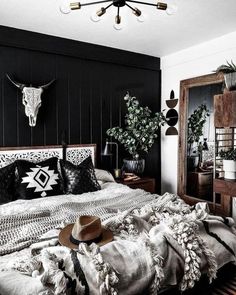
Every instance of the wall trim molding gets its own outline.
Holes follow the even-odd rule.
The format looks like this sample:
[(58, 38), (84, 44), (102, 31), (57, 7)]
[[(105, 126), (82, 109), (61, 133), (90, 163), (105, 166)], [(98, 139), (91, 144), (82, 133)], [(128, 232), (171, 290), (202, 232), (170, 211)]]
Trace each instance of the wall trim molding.
[(29, 31), (4, 26), (0, 26), (0, 45), (26, 49), (28, 50), (44, 52), (68, 56), (79, 58), (85, 60), (90, 60), (107, 63), (122, 65), (156, 71), (160, 71), (160, 58), (113, 48), (104, 46), (87, 43), (63, 38)]

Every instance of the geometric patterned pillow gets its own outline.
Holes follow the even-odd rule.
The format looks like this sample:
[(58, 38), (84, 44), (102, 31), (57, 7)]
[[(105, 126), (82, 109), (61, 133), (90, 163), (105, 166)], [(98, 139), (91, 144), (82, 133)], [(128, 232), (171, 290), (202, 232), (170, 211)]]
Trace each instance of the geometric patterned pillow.
[(24, 160), (15, 160), (16, 166), (16, 172), (17, 176), (16, 183), (16, 195), (18, 199), (31, 199), (49, 196), (59, 195), (63, 193), (61, 189), (61, 178), (57, 166), (58, 158), (54, 157), (38, 163), (34, 163)]
[(12, 163), (0, 169), (0, 204), (2, 204), (16, 200), (15, 199), (15, 163)]
[(60, 160), (61, 170), (62, 175), (64, 183), (64, 193), (69, 194), (79, 194), (101, 190), (101, 188), (99, 184), (95, 175), (94, 167), (92, 161), (91, 156), (89, 156), (83, 161), (78, 165), (75, 165), (68, 161), (64, 160)]

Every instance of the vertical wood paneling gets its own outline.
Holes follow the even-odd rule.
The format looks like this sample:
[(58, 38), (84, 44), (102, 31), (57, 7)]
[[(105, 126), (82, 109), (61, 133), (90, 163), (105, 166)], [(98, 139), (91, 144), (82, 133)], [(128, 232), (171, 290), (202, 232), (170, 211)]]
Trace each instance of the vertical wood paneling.
[[(55, 78), (55, 82), (43, 93), (42, 100), (42, 104), (39, 116), (43, 115), (44, 125), (44, 140), (46, 145), (52, 145), (59, 142), (58, 135), (58, 86), (58, 75), (56, 69), (57, 60), (57, 56), (50, 54), (51, 55), (46, 55), (44, 63), (44, 68), (47, 73), (43, 80), (47, 78), (46, 82), (48, 82)], [(46, 110), (50, 110), (49, 112)]]
[[(4, 144), (4, 110), (4, 104), (3, 100), (4, 94), (4, 79), (5, 79), (3, 71), (2, 70), (0, 77), (0, 145), (3, 146)], [(4, 61), (1, 57), (0, 59), (0, 69), (3, 69), (3, 65)], [(3, 50), (4, 50), (1, 46), (0, 48), (0, 56), (3, 56)]]
[[(66, 141), (71, 144), (82, 143), (97, 143), (97, 165), (107, 169), (115, 166), (115, 157), (107, 158), (99, 156), (107, 138), (106, 130), (111, 127), (124, 124), (124, 118), (126, 111), (125, 103), (123, 98), (127, 91), (138, 98), (141, 104), (150, 106), (154, 111), (160, 110), (160, 72), (156, 70), (122, 65), (109, 62), (81, 58), (73, 56), (56, 54), (34, 50), (11, 47), (0, 46), (0, 146), (52, 145), (61, 143), (63, 133)], [(28, 119), (25, 115), (21, 98), (23, 94), (5, 79), (5, 73), (11, 74), (21, 82), (36, 85), (45, 84), (55, 77), (56, 81), (42, 94), (42, 105), (39, 111), (36, 128), (29, 128)], [(160, 142), (158, 141), (152, 149), (147, 159), (146, 173), (158, 179), (160, 178)], [(120, 155), (120, 167), (122, 164), (122, 159), (128, 155), (121, 146), (119, 147)]]
[(91, 84), (89, 71), (90, 71), (92, 65), (90, 61), (84, 61), (84, 59), (81, 63), (82, 78), (81, 80), (82, 84), (81, 91), (81, 138), (82, 142), (86, 143), (90, 143), (90, 92), (90, 87), (94, 87)]
[[(18, 89), (14, 86), (11, 83), (5, 76), (3, 73), (3, 78), (5, 82), (3, 86), (3, 92), (4, 90), (3, 99), (3, 106), (4, 112), (3, 110), (4, 124), (4, 144), (12, 146), (12, 145), (16, 145), (17, 137), (17, 93)], [(16, 61), (17, 58), (13, 49), (11, 48), (7, 51), (6, 47), (4, 51), (2, 57), (4, 61), (3, 68), (2, 70), (9, 73), (14, 73)]]
[[(17, 50), (13, 48), (14, 53), (17, 59), (17, 62), (13, 69), (11, 73), (14, 75), (15, 79), (19, 80), (19, 82), (24, 83), (28, 83), (26, 82), (32, 83), (31, 80), (31, 64), (30, 51), (21, 49), (17, 49)], [(19, 146), (26, 146), (31, 145), (32, 141), (31, 128), (29, 125), (29, 121), (27, 117), (25, 115), (25, 109), (22, 103), (22, 94), (20, 90), (17, 90), (17, 102), (18, 108), (16, 111), (18, 112), (17, 116), (18, 122), (17, 121), (18, 126), (19, 144)], [(6, 53), (8, 56), (9, 49), (10, 48), (6, 48)], [(9, 85), (13, 88), (15, 86)], [(15, 94), (14, 97), (16, 98)]]
[(62, 143), (61, 142), (62, 136), (65, 132), (65, 140), (69, 143), (70, 143), (70, 139), (68, 137), (69, 126), (68, 125), (68, 98), (69, 88), (68, 90), (69, 85), (68, 76), (69, 78), (68, 69), (68, 64), (69, 58), (67, 57), (63, 57), (63, 59), (59, 56), (58, 55), (57, 62), (57, 89), (58, 111), (58, 144)]
[(73, 58), (70, 62), (70, 70), (68, 73), (69, 81), (69, 88), (70, 104), (68, 110), (69, 120), (68, 124), (70, 124), (70, 143), (73, 144), (80, 143), (80, 103), (81, 81), (81, 72), (77, 70), (80, 69), (81, 63), (80, 65), (80, 60), (74, 59)]

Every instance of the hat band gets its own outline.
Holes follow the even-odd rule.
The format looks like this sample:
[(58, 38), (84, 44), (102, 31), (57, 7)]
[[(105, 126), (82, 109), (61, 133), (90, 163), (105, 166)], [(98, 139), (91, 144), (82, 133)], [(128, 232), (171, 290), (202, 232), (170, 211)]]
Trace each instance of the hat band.
[(97, 237), (97, 238), (89, 240), (79, 240), (75, 239), (71, 234), (70, 237), (70, 242), (76, 245), (79, 245), (81, 243), (85, 243), (89, 245), (89, 244), (93, 243), (97, 243), (101, 241), (102, 239), (102, 234), (101, 232), (100, 236)]

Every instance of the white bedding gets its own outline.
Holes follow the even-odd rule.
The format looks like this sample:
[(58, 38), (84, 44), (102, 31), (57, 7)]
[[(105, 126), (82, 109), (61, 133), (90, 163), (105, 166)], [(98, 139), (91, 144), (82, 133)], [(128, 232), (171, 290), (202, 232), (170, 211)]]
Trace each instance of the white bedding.
[[(199, 269), (208, 273), (209, 277), (214, 278), (216, 269), (228, 262), (235, 262), (236, 244), (233, 228), (233, 221), (229, 218), (229, 225), (225, 225), (222, 218), (209, 216), (205, 205), (199, 205), (194, 209), (183, 203), (178, 197), (168, 194), (163, 196), (151, 195), (141, 190), (132, 190), (126, 186), (115, 183), (103, 183), (101, 191), (79, 195), (63, 195), (41, 199), (25, 200), (20, 200), (0, 206), (0, 218), (18, 214), (20, 215), (41, 210), (48, 210), (53, 213), (53, 208), (70, 203), (82, 208), (78, 215), (89, 209), (101, 217), (103, 224), (112, 230), (115, 235), (115, 240), (99, 249), (94, 243), (90, 248), (82, 244), (77, 255), (90, 288), (90, 294), (105, 294), (120, 294), (125, 295), (144, 294), (145, 290), (149, 290), (150, 294), (154, 294), (160, 288), (181, 283), (182, 289), (193, 286), (198, 277)], [(66, 261), (70, 260), (70, 253), (66, 247), (57, 247), (57, 238), (41, 243), (34, 244), (27, 248), (11, 254), (0, 256), (0, 295), (19, 295), (19, 290), (24, 290), (24, 295), (43, 294), (66, 294), (58, 291), (55, 281), (49, 285), (41, 282), (45, 269), (40, 268), (40, 276), (32, 267), (32, 259), (39, 261), (45, 259), (44, 255), (49, 252)], [(202, 221), (206, 221), (210, 231), (214, 232), (222, 241), (218, 241), (207, 233)], [(59, 230), (52, 230), (44, 237), (57, 236)], [(78, 284), (79, 294), (83, 294), (83, 287)], [(222, 243), (223, 240), (228, 245), (229, 249)], [(70, 274), (71, 270), (69, 267), (65, 270)], [(185, 268), (185, 277), (182, 276)], [(100, 270), (96, 269), (99, 264)], [(67, 223), (66, 219), (63, 225)]]

